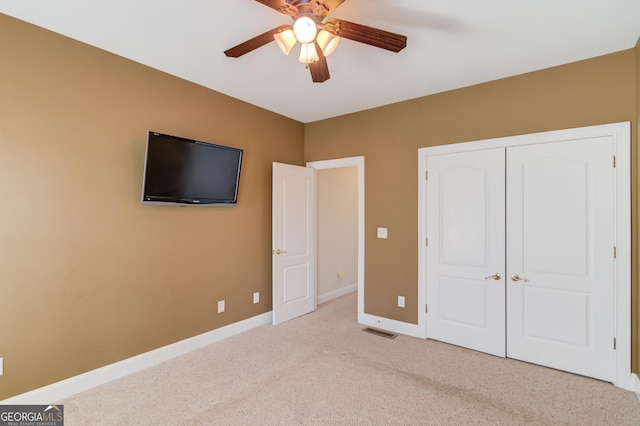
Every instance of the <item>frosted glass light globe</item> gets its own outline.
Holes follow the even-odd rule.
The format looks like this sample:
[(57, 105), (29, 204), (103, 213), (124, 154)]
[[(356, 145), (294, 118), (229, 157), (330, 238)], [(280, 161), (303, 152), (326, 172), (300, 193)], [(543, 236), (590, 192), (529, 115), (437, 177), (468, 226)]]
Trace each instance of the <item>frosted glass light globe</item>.
[(298, 42), (302, 44), (310, 43), (314, 41), (317, 33), (317, 27), (315, 21), (311, 18), (307, 16), (297, 18), (293, 25), (293, 31)]

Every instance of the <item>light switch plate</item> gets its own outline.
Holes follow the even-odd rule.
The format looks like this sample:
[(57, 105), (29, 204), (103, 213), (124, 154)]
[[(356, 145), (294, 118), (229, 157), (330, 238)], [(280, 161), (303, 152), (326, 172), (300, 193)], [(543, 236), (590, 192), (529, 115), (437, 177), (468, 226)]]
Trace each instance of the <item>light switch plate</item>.
[(381, 227), (377, 228), (377, 238), (383, 239), (387, 239), (387, 228), (379, 228)]
[(405, 306), (405, 297), (403, 296), (398, 296), (398, 307), (404, 308)]

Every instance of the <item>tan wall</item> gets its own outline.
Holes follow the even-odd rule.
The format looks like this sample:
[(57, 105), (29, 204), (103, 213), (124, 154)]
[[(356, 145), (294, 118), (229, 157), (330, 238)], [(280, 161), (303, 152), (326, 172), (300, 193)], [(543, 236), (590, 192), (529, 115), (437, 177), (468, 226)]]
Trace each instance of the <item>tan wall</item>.
[[(640, 178), (638, 172), (638, 168), (640, 152), (638, 145), (640, 141), (640, 135), (637, 130), (637, 126), (632, 126), (632, 133), (632, 193), (635, 197), (635, 203), (632, 203), (632, 236), (633, 240), (632, 249), (632, 255), (635, 261), (632, 266), (632, 299), (635, 303), (632, 313), (632, 322), (635, 326), (632, 336), (632, 353), (636, 355), (632, 359), (632, 371), (640, 373), (640, 297), (640, 276), (638, 273), (638, 267), (640, 263), (640, 252), (638, 251), (640, 238), (638, 215), (640, 199), (638, 195), (638, 186), (640, 183)], [(640, 123), (640, 38), (635, 46), (636, 64), (636, 115), (637, 119), (636, 124)]]
[[(0, 357), (4, 357), (4, 375), (0, 377), (0, 400), (271, 310), (271, 161), (303, 164), (303, 124), (0, 14), (0, 325)], [(140, 206), (146, 131), (153, 130), (245, 149), (237, 207), (176, 207)], [(225, 298), (227, 313), (216, 314), (216, 301)], [(252, 305), (252, 293), (261, 292), (260, 304)]]
[[(601, 57), (378, 108), (305, 125), (305, 161), (311, 161), (365, 155), (365, 313), (417, 324), (418, 263), (417, 252), (418, 242), (417, 149), (422, 147), (615, 122), (631, 121), (635, 130), (637, 98), (636, 91), (636, 48)], [(388, 240), (380, 240), (375, 237), (378, 225), (388, 227)], [(397, 308), (397, 294), (406, 295), (406, 308)], [(634, 293), (637, 287), (637, 273), (633, 280)], [(639, 329), (634, 327), (634, 343)], [(633, 309), (636, 314), (638, 305), (634, 302)]]

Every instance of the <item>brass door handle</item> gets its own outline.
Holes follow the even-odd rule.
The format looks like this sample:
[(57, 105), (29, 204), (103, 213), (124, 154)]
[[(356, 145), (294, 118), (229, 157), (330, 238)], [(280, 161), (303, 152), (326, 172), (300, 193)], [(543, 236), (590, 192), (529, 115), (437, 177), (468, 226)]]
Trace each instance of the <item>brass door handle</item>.
[(498, 273), (494, 273), (496, 274), (486, 276), (483, 278), (488, 279), (499, 280), (501, 279), (501, 275)]
[(513, 274), (511, 277), (511, 280), (515, 282), (519, 281), (528, 282), (529, 280), (527, 278), (521, 277), (517, 274)]
[(279, 249), (272, 251), (272, 254), (280, 255), (282, 254), (286, 254), (287, 252), (283, 250)]

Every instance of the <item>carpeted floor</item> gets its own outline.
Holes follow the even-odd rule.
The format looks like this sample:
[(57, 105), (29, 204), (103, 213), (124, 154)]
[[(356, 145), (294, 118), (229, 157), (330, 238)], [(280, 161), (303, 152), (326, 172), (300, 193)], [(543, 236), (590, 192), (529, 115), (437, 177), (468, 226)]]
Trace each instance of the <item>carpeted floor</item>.
[(391, 340), (364, 332), (356, 322), (356, 293), (319, 305), (318, 311), (275, 327), (264, 326), (64, 400), (66, 425), (428, 425), (640, 425), (640, 404), (635, 394), (599, 381), (509, 359), (503, 359), (434, 341), (401, 336)]

